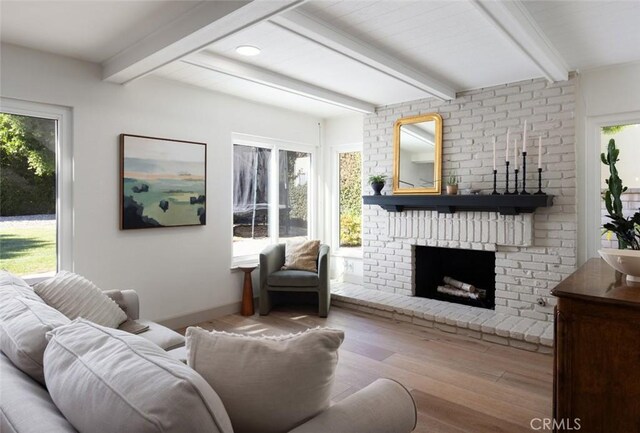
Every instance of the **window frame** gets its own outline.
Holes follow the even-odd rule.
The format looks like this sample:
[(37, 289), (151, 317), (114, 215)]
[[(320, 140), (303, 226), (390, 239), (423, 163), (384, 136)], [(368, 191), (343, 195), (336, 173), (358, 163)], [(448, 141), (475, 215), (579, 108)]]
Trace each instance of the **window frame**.
[[(238, 133), (232, 133), (231, 150), (231, 164), (233, 177), (233, 146), (238, 145), (258, 147), (271, 150), (271, 157), (269, 163), (269, 208), (268, 212), (270, 224), (269, 229), (269, 243), (278, 243), (280, 239), (279, 232), (279, 162), (281, 150), (307, 153), (311, 155), (310, 172), (308, 183), (308, 238), (313, 239), (317, 237), (317, 209), (318, 149), (316, 145), (308, 144)], [(233, 178), (231, 184), (231, 207), (231, 222), (230, 226), (231, 236), (231, 269), (244, 265), (253, 265), (259, 262), (259, 253), (241, 256), (235, 256), (233, 252)]]
[(331, 147), (331, 203), (332, 207), (331, 218), (331, 244), (334, 257), (336, 256), (363, 258), (363, 253), (362, 246), (348, 248), (340, 246), (340, 188), (339, 186), (340, 176), (339, 155), (343, 153), (359, 152), (363, 154), (363, 147), (362, 143), (351, 143), (347, 144), (335, 145)]
[[(74, 217), (73, 206), (73, 182), (74, 176), (72, 128), (72, 112), (71, 108), (4, 97), (0, 97), (0, 112), (11, 114), (49, 119), (57, 121), (56, 150), (56, 257), (57, 271), (63, 270), (74, 271), (73, 245)], [(46, 278), (43, 277), (25, 279), (27, 283), (34, 284)]]

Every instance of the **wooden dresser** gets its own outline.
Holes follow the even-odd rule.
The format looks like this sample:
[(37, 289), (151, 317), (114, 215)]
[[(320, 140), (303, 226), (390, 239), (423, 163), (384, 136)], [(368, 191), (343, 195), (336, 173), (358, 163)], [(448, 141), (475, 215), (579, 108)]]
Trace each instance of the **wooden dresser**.
[[(556, 428), (556, 432), (577, 431), (581, 433), (640, 433), (640, 283), (627, 283), (625, 277), (612, 269), (601, 259), (592, 259), (551, 291), (558, 299), (555, 315), (554, 406), (553, 411), (556, 423), (564, 423), (564, 428)], [(578, 431), (575, 423), (576, 417), (580, 427)], [(574, 427), (568, 430), (567, 425)]]

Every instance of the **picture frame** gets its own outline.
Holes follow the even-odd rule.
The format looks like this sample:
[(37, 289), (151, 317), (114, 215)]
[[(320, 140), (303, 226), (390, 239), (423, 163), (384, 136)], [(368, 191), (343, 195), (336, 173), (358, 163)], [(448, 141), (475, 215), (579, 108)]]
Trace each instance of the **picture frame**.
[(207, 143), (129, 134), (122, 133), (120, 137), (120, 230), (206, 225)]

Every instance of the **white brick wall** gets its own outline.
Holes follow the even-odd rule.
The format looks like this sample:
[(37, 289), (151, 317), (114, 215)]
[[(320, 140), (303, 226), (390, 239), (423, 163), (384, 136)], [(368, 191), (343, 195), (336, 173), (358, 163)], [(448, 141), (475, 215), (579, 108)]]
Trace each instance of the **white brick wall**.
[[(432, 98), (382, 107), (364, 119), (363, 172), (364, 192), (370, 192), (365, 180), (372, 174), (392, 174), (393, 150), (393, 124), (398, 118), (438, 111), (443, 118), (443, 177), (453, 170), (462, 177), (460, 188), (480, 188), (486, 193), (492, 191), (492, 138), (497, 135), (499, 162), (504, 162), (504, 144), (507, 128), (511, 127), (512, 137), (519, 137), (525, 118), (529, 126), (528, 167), (536, 168), (537, 148), (532, 137), (542, 136), (546, 152), (543, 156), (543, 190), (556, 196), (552, 208), (538, 210), (532, 217), (533, 230), (523, 240), (514, 238), (506, 242), (496, 241), (488, 235), (479, 241), (447, 239), (446, 229), (431, 230), (434, 213), (427, 211), (413, 211), (392, 215), (377, 206), (363, 206), (364, 286), (368, 288), (411, 296), (414, 292), (412, 270), (413, 264), (412, 245), (437, 245), (440, 241), (451, 247), (496, 250), (496, 311), (534, 319), (551, 321), (554, 302), (550, 289), (574, 270), (576, 263), (576, 245), (577, 233), (574, 119), (576, 78), (572, 76), (567, 82), (549, 83), (544, 79), (527, 81), (460, 93), (457, 99), (447, 102)], [(537, 171), (529, 170), (527, 177), (528, 190), (534, 191), (537, 184)], [(467, 213), (466, 218), (489, 221), (496, 216), (491, 213)], [(404, 228), (398, 228), (399, 221), (407, 218)], [(499, 163), (499, 181), (505, 175)], [(546, 302), (545, 306), (537, 305), (540, 298)], [(391, 194), (388, 184), (384, 192)], [(453, 216), (440, 215), (444, 220)], [(499, 182), (499, 189), (505, 186)]]
[(392, 238), (413, 238), (417, 241), (417, 245), (424, 245), (454, 248), (490, 250), (495, 251), (498, 245), (509, 246), (529, 246), (533, 244), (533, 215), (529, 214), (513, 215), (501, 215), (496, 212), (459, 212), (452, 214), (439, 214), (434, 211), (426, 211), (411, 210), (403, 212), (388, 212), (387, 235)]

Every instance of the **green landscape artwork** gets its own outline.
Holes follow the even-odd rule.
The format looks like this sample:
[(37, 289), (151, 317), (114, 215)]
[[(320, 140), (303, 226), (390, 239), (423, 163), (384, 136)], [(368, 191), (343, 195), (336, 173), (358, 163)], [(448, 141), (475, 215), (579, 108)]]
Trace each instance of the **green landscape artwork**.
[(122, 134), (120, 142), (121, 162), (121, 230), (131, 229), (201, 225), (206, 224), (206, 144), (194, 142)]

